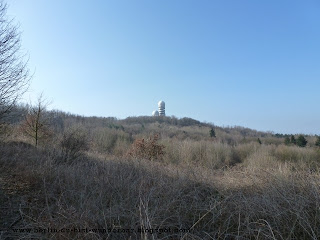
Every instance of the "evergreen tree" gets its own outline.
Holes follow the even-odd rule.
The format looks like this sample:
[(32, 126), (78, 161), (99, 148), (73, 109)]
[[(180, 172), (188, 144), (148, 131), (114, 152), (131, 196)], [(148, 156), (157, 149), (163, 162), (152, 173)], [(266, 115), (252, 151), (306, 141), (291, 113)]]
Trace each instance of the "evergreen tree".
[(291, 134), (290, 143), (295, 145), (296, 144), (296, 140), (293, 134), (292, 136)]
[(287, 135), (287, 138), (286, 136), (284, 142), (285, 144), (286, 145), (290, 145), (290, 139)]
[(316, 146), (320, 147), (320, 136), (317, 136), (317, 139), (315, 143)]
[(305, 147), (307, 143), (307, 141), (303, 135), (299, 135), (299, 136), (296, 142), (299, 147)]
[(212, 127), (210, 131), (209, 134), (210, 132), (210, 137), (213, 137), (211, 138), (216, 137), (215, 131)]
[(259, 137), (258, 139), (258, 143), (261, 144), (262, 144), (262, 143)]

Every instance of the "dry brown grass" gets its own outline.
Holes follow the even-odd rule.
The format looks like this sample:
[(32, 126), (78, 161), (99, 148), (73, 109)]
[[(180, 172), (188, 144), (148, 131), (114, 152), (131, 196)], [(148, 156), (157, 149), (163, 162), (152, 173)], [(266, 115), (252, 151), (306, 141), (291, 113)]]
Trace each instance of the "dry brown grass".
[[(316, 162), (314, 150), (280, 146), (241, 145), (233, 147), (216, 142), (186, 142), (171, 142), (172, 149), (177, 146), (178, 159), (186, 159), (180, 163), (168, 161), (164, 162), (153, 162), (146, 160), (128, 160), (115, 157), (110, 158), (103, 154), (96, 154), (92, 152), (85, 157), (80, 157), (71, 164), (58, 162), (59, 155), (50, 149), (36, 149), (27, 144), (5, 143), (0, 144), (0, 170), (16, 174), (31, 187), (26, 195), (32, 199), (29, 203), (26, 199), (28, 210), (22, 210), (24, 228), (71, 228), (78, 227), (91, 229), (96, 228), (118, 230), (144, 228), (170, 228), (172, 233), (90, 233), (48, 233), (40, 235), (46, 239), (316, 239), (320, 238), (320, 189), (319, 185), (320, 175), (315, 163), (311, 169), (308, 164), (299, 164), (300, 158), (283, 157), (279, 161), (278, 156), (294, 156), (301, 153), (304, 158)], [(244, 163), (233, 166), (235, 154), (238, 160), (244, 158)], [(210, 163), (216, 166), (220, 164), (225, 165), (224, 170), (209, 167)], [(191, 229), (188, 233), (174, 232), (180, 229)]]
[[(34, 229), (43, 228), (61, 229), (66, 228), (108, 229), (115, 231), (136, 230), (132, 232), (55, 232), (39, 234), (31, 232), (27, 237), (44, 239), (316, 239), (320, 238), (320, 192), (319, 181), (320, 151), (311, 144), (304, 148), (283, 145), (281, 139), (268, 134), (260, 133), (241, 128), (216, 128), (217, 137), (212, 139), (209, 135), (210, 126), (202, 125), (186, 126), (170, 125), (166, 122), (151, 122), (147, 124), (136, 122), (130, 124), (112, 119), (78, 118), (65, 119), (59, 131), (51, 141), (42, 143), (38, 150), (28, 143), (30, 140), (21, 136), (14, 126), (10, 126), (8, 134), (4, 135), (0, 147), (0, 176), (13, 176), (9, 183), (13, 186), (26, 186), (16, 191), (22, 196), (20, 203), (27, 208), (19, 209), (22, 219), (17, 226)], [(129, 149), (138, 145), (134, 141), (142, 138), (146, 139), (155, 134), (161, 135), (159, 142), (155, 141), (156, 145), (165, 146), (165, 153), (158, 159), (137, 154), (134, 158), (129, 159), (125, 157)], [(85, 138), (90, 141), (89, 148), (81, 148), (81, 154), (75, 154), (71, 161), (66, 161), (64, 152), (63, 135), (75, 128), (84, 133), (70, 138), (69, 146), (72, 150)], [(138, 233), (137, 228), (157, 229), (171, 229), (171, 233)], [(0, 240), (14, 232), (10, 230), (0, 236)], [(189, 229), (189, 232), (178, 232), (179, 229)], [(258, 144), (257, 136), (261, 137), (262, 145)]]

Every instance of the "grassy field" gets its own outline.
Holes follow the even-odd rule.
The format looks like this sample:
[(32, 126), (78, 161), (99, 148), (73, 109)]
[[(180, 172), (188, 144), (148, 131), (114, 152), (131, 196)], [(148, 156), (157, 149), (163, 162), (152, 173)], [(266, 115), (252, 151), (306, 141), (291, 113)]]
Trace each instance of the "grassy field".
[[(119, 120), (112, 118), (87, 118), (59, 112), (47, 112), (48, 126), (52, 134), (48, 137), (40, 139), (37, 148), (32, 139), (21, 132), (22, 118), (14, 118), (2, 131), (0, 149), (1, 194), (0, 199), (3, 206), (14, 203), (10, 210), (3, 210), (2, 214), (8, 216), (2, 222), (0, 239), (23, 237), (41, 239), (320, 239), (320, 150), (315, 146), (316, 136), (305, 136), (308, 141), (307, 146), (302, 148), (292, 144), (284, 145), (284, 137), (271, 133), (260, 132), (240, 127), (218, 127), (187, 118), (163, 117), (156, 118), (142, 117)], [(211, 128), (215, 130), (215, 137), (210, 136)]]

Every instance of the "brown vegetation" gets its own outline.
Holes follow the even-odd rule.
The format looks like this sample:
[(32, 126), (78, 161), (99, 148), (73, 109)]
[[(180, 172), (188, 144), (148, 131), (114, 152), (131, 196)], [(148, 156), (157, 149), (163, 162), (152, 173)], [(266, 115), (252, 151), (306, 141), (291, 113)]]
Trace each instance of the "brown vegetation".
[[(22, 137), (18, 131), (19, 121), (10, 125), (10, 137), (4, 137), (0, 146), (0, 171), (12, 176), (28, 188), (27, 192), (22, 193), (20, 214), (19, 228), (45, 229), (84, 228), (92, 230), (87, 232), (63, 232), (29, 233), (28, 237), (52, 239), (244, 239), (320, 239), (320, 213), (318, 208), (320, 204), (319, 171), (320, 153), (319, 148), (315, 146), (316, 137), (307, 135), (308, 145), (304, 148), (284, 144), (285, 135), (281, 137), (237, 127), (233, 128), (214, 127), (216, 136), (214, 140), (210, 135), (212, 125), (197, 123), (193, 125), (179, 125), (179, 119), (162, 118), (144, 121), (144, 118), (131, 118), (129, 122), (112, 118), (86, 118), (58, 112), (46, 112), (50, 120), (50, 126), (54, 131), (54, 139), (36, 148), (27, 143), (30, 139)], [(138, 232), (142, 229), (170, 229), (171, 233), (155, 232)], [(15, 234), (12, 229), (8, 229), (3, 233), (6, 237)], [(135, 229), (131, 233), (125, 229)], [(261, 138), (261, 145), (256, 139)]]
[(127, 155), (130, 157), (137, 159), (159, 160), (163, 160), (162, 159), (165, 153), (164, 150), (165, 146), (161, 144), (158, 143), (159, 138), (157, 134), (154, 134), (156, 135), (150, 137), (145, 140), (144, 138), (140, 139), (136, 139), (133, 143)]

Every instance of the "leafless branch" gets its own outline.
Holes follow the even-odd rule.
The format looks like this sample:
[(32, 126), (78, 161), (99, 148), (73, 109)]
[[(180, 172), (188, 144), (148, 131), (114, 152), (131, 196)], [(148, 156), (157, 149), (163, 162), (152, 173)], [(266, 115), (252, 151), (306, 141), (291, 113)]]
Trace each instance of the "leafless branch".
[(7, 5), (2, 1), (0, 1), (0, 123), (10, 111), (17, 101), (26, 91), (28, 87), (31, 77), (29, 71), (27, 67), (28, 59), (26, 59), (26, 55), (21, 53), (21, 33), (18, 29), (18, 25), (14, 24), (13, 20), (6, 17)]

